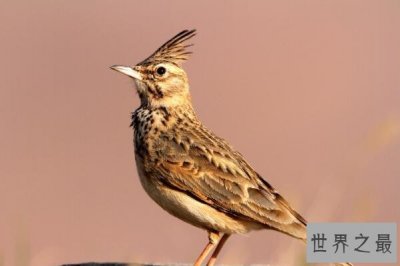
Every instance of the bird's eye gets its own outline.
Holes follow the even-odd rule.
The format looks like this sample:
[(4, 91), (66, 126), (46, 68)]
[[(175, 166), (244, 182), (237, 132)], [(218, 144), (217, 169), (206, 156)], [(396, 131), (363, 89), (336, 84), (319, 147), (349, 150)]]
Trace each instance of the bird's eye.
[(158, 67), (156, 70), (157, 74), (161, 76), (165, 74), (166, 72), (166, 68), (162, 66)]

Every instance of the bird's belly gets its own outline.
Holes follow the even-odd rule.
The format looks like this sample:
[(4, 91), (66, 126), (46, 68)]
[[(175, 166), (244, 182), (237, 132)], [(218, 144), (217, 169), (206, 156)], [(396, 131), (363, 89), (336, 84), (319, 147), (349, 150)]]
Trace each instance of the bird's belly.
[(230, 234), (237, 233), (246, 233), (252, 230), (260, 229), (264, 227), (260, 224), (233, 218), (215, 209), (209, 205), (201, 202), (183, 192), (169, 188), (157, 182), (150, 177), (146, 176), (141, 165), (138, 161), (137, 166), (142, 186), (149, 196), (159, 205), (170, 214), (186, 222), (198, 227), (208, 230), (212, 230)]

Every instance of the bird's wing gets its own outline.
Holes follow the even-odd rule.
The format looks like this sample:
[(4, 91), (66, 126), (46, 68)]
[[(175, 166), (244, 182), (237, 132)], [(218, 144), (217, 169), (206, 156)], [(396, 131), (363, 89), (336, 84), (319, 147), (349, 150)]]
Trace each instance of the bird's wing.
[(303, 230), (306, 222), (298, 213), (293, 210), (285, 199), (268, 183), (255, 172), (244, 159), (242, 155), (237, 152), (222, 139), (202, 127), (184, 131), (180, 136), (161, 135), (154, 147), (163, 157), (153, 169), (152, 176), (158, 176), (161, 182), (170, 187), (184, 192), (201, 201), (227, 214), (238, 218), (257, 222), (292, 235), (295, 234), (283, 229), (293, 225), (300, 226)]

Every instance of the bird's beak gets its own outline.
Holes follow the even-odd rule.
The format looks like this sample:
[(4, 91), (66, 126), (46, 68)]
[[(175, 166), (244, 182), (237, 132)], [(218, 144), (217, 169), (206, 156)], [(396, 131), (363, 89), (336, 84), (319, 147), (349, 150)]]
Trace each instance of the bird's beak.
[(112, 66), (110, 68), (114, 70), (129, 76), (133, 78), (138, 80), (142, 80), (142, 78), (141, 73), (134, 69), (130, 67), (117, 65)]

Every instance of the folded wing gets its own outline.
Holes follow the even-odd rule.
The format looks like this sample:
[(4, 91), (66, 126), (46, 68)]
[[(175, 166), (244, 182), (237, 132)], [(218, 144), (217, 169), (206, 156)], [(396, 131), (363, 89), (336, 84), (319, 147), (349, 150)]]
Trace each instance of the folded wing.
[(255, 172), (244, 159), (241, 154), (233, 150), (223, 139), (219, 138), (202, 126), (180, 134), (181, 138), (170, 135), (161, 135), (155, 146), (155, 151), (162, 153), (162, 160), (158, 162), (158, 166), (153, 168), (152, 176), (156, 176), (166, 185), (174, 189), (182, 191), (222, 212), (240, 219), (254, 221), (276, 230), (280, 231), (304, 240), (306, 236), (305, 227), (306, 223), (305, 219), (292, 209), (286, 200), (268, 183)]

